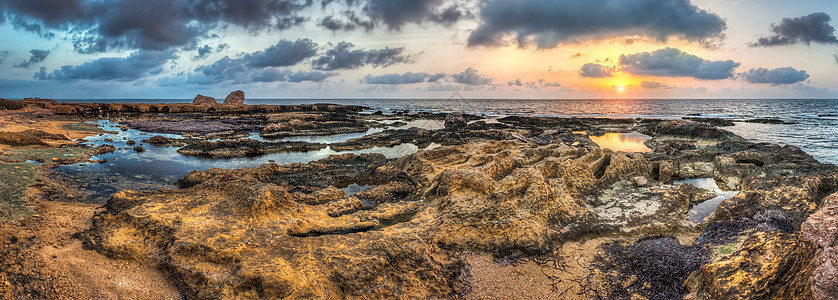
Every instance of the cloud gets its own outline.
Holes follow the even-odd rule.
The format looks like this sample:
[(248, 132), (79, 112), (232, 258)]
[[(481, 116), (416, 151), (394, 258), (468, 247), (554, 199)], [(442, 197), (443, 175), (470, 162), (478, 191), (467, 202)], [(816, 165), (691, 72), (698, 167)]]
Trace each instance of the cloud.
[(163, 50), (175, 47), (196, 45), (198, 40), (209, 35), (209, 31), (229, 25), (241, 26), (253, 32), (287, 28), (303, 23), (306, 19), (297, 13), (313, 4), (312, 0), (148, 0), (141, 1), (121, 0), (96, 1), (92, 0), (5, 0), (0, 15), (4, 15), (20, 30), (30, 31), (43, 36), (48, 35), (50, 30), (69, 30), (76, 52), (91, 53), (128, 49)]
[(410, 84), (428, 82), (435, 82), (447, 76), (445, 73), (438, 73), (434, 74), (423, 72), (416, 73), (412, 72), (407, 72), (402, 74), (392, 73), (394, 74), (385, 74), (377, 76), (374, 76), (370, 74), (364, 77), (361, 81), (362, 83), (373, 84), (384, 84), (393, 85)]
[(807, 80), (810, 76), (805, 70), (797, 70), (791, 67), (784, 67), (782, 68), (769, 69), (763, 68), (752, 69), (748, 71), (736, 75), (746, 81), (752, 83), (765, 83), (775, 85), (783, 85), (801, 82)]
[(316, 82), (320, 82), (324, 81), (330, 77), (339, 75), (336, 73), (332, 73), (313, 71), (296, 71), (272, 69), (267, 69), (253, 76), (249, 81), (256, 82), (294, 82), (294, 83), (307, 81)]
[(692, 77), (698, 79), (711, 80), (726, 79), (734, 76), (734, 71), (740, 64), (731, 60), (721, 61), (711, 61), (686, 53), (674, 48), (665, 48), (650, 53), (648, 52), (620, 56), (619, 61), (623, 71), (637, 75), (671, 77)]
[(198, 55), (192, 58), (196, 61), (205, 58), (211, 54), (213, 53), (213, 48), (208, 45), (205, 45), (197, 49)]
[(567, 0), (563, 1), (547, 0), (521, 0), (517, 1), (497, 0), (485, 0), (480, 13), (480, 25), (473, 31), (468, 39), (468, 46), (502, 46), (506, 44), (506, 38), (511, 36), (520, 47), (534, 42), (539, 48), (555, 48), (558, 44), (618, 37), (639, 35), (665, 41), (672, 36), (678, 36), (690, 41), (706, 43), (723, 38), (722, 32), (726, 29), (726, 22), (717, 15), (700, 9), (687, 0)]
[(20, 68), (27, 68), (33, 65), (36, 65), (44, 61), (51, 52), (47, 50), (43, 50), (34, 49), (30, 50), (31, 55), (29, 59), (20, 63), (15, 65), (15, 67)]
[(783, 18), (780, 24), (771, 24), (772, 36), (759, 38), (757, 42), (749, 44), (753, 47), (766, 47), (782, 45), (819, 43), (820, 44), (838, 44), (838, 39), (834, 35), (835, 29), (829, 24), (831, 17), (822, 11), (805, 16), (792, 18)]
[(367, 32), (371, 32), (375, 27), (373, 20), (365, 20), (358, 17), (356, 13), (352, 11), (346, 11), (342, 18), (335, 16), (327, 16), (321, 20), (318, 26), (322, 27), (334, 32), (339, 31), (352, 31), (359, 28), (363, 28)]
[[(232, 58), (226, 56), (209, 65), (198, 66), (193, 73), (187, 75), (187, 83), (202, 84), (214, 84), (230, 80), (244, 81), (250, 76), (256, 78), (257, 81), (288, 81), (287, 79), (281, 80), (270, 80), (267, 78), (286, 78), (290, 75), (284, 70), (280, 75), (279, 71), (265, 71), (255, 74), (248, 74), (254, 70), (276, 67), (287, 67), (295, 65), (307, 59), (316, 55), (318, 45), (309, 39), (299, 39), (295, 41), (281, 40), (275, 44), (263, 50), (245, 54), (240, 58)], [(229, 45), (223, 44), (218, 46), (217, 51), (223, 51)]]
[(544, 87), (560, 87), (562, 84), (555, 82), (550, 82), (544, 79), (539, 79), (536, 81), (524, 81), (520, 78), (508, 82), (507, 85), (510, 86), (522, 87), (526, 86), (527, 88), (534, 89), (538, 89)]
[(491, 77), (481, 74), (475, 69), (469, 68), (463, 72), (450, 75), (454, 82), (462, 84), (475, 86), (486, 85), (490, 85), (493, 80)]
[(641, 88), (648, 89), (668, 89), (673, 88), (660, 82), (653, 81), (649, 81), (643, 80), (645, 81), (641, 81), (640, 86)]
[(9, 55), (11, 53), (8, 51), (0, 51), (0, 64), (2, 64)]
[(580, 77), (593, 78), (600, 78), (611, 77), (613, 72), (613, 68), (604, 66), (599, 64), (587, 63), (580, 68), (579, 73)]
[[(461, 3), (443, 0), (343, 0), (347, 7), (342, 16), (326, 16), (318, 25), (333, 31), (343, 30), (347, 31), (359, 28), (370, 31), (381, 24), (391, 30), (399, 30), (408, 23), (414, 23), (418, 24), (431, 23), (446, 25), (452, 25), (461, 19), (471, 16)], [(324, 7), (333, 2), (339, 1), (322, 1)], [(358, 10), (352, 10), (354, 6)]]
[(276, 44), (262, 51), (255, 52), (245, 55), (242, 59), (247, 66), (259, 68), (274, 67), (291, 66), (301, 62), (306, 59), (315, 56), (317, 52), (317, 44), (309, 39), (299, 39), (294, 42), (286, 40), (281, 40)]
[[(263, 50), (244, 54), (237, 58), (226, 56), (208, 65), (201, 65), (195, 68), (193, 72), (180, 74), (157, 81), (163, 85), (174, 86), (179, 83), (205, 85), (217, 84), (225, 82), (302, 82), (306, 81), (317, 82), (322, 82), (331, 77), (339, 75), (337, 73), (313, 71), (295, 71), (279, 68), (297, 65), (309, 58), (316, 56), (318, 45), (309, 39), (299, 39), (295, 41), (282, 40)], [(222, 44), (215, 48), (217, 52), (229, 48), (228, 44)], [(374, 57), (364, 63), (378, 63)]]
[(176, 58), (173, 51), (138, 50), (127, 57), (109, 57), (101, 58), (75, 66), (67, 65), (55, 70), (51, 73), (47, 73), (45, 67), (41, 67), (40, 71), (35, 74), (34, 78), (40, 80), (61, 80), (65, 81), (78, 80), (88, 80), (107, 81), (111, 80), (120, 81), (130, 81), (138, 79), (150, 74), (152, 75), (159, 74), (163, 70), (162, 66), (170, 60)]
[(354, 44), (347, 42), (340, 42), (334, 48), (329, 50), (322, 56), (313, 61), (313, 65), (315, 69), (323, 70), (356, 69), (369, 65), (375, 67), (387, 67), (394, 64), (403, 63), (411, 63), (415, 62), (415, 58), (410, 55), (403, 55), (406, 49), (402, 47), (396, 48), (387, 48), (376, 50), (352, 50)]

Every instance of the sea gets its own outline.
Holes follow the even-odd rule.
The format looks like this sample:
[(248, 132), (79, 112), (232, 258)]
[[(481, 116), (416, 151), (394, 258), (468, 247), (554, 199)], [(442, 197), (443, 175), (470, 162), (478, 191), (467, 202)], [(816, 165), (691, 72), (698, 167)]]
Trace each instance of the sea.
[[(737, 122), (735, 126), (723, 128), (752, 141), (797, 146), (824, 163), (838, 164), (838, 99), (599, 99), (595, 100), (537, 99), (451, 99), (247, 99), (246, 104), (292, 105), (297, 104), (330, 103), (348, 105), (358, 105), (385, 112), (406, 111), (437, 112), (457, 112), (482, 115), (488, 118), (498, 118), (511, 115), (526, 116), (577, 117), (648, 118), (678, 119), (684, 117), (708, 117), (730, 119), (734, 121), (761, 118), (778, 119), (795, 124), (768, 124)], [(172, 103), (191, 102), (191, 99), (78, 99), (61, 101), (72, 102), (139, 103)]]

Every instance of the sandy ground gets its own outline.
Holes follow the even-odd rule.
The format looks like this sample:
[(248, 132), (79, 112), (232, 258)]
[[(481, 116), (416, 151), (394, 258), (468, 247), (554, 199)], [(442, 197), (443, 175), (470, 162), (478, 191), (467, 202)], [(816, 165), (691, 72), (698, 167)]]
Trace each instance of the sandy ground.
[(591, 299), (581, 294), (582, 288), (581, 283), (584, 279), (579, 274), (590, 274), (589, 270), (585, 267), (593, 258), (599, 245), (615, 240), (608, 238), (595, 238), (578, 241), (569, 241), (563, 244), (556, 257), (561, 257), (561, 261), (557, 263), (553, 261), (543, 261), (539, 263), (532, 259), (508, 260), (497, 261), (491, 255), (472, 253), (468, 254), (464, 257), (469, 269), (469, 280), (472, 290), (464, 299), (575, 299)]
[(55, 115), (50, 110), (36, 107), (27, 107), (23, 109), (11, 111), (5, 110), (0, 110), (0, 131), (4, 131), (15, 132), (30, 129), (38, 129), (43, 130), (49, 133), (58, 134), (63, 134), (68, 138), (72, 140), (83, 138), (92, 134), (91, 132), (77, 131), (64, 128), (65, 125), (78, 123), (81, 121), (75, 120), (58, 120), (47, 118)]
[(90, 219), (99, 208), (94, 204), (53, 202), (36, 200), (38, 214), (17, 224), (3, 224), (0, 228), (0, 244), (3, 244), (4, 255), (0, 260), (0, 298), (16, 297), (79, 299), (181, 299), (180, 294), (160, 270), (132, 261), (110, 258), (95, 251), (83, 249), (81, 241), (72, 237), (76, 233), (91, 228)]
[[(98, 252), (84, 249), (81, 241), (72, 236), (90, 228), (92, 216), (100, 209), (98, 205), (85, 203), (48, 201), (42, 196), (44, 185), (35, 185), (26, 191), (26, 197), (35, 208), (37, 215), (17, 222), (0, 222), (0, 299), (181, 299), (180, 293), (167, 279), (163, 272), (151, 266), (132, 261), (110, 258)], [(0, 111), (0, 131), (17, 131), (29, 129), (40, 129), (50, 133), (60, 133), (73, 140), (89, 136), (91, 132), (68, 130), (63, 125), (79, 123), (79, 120), (54, 120), (51, 112), (38, 108), (28, 108), (18, 111)], [(42, 170), (42, 180), (48, 180), (47, 170)]]

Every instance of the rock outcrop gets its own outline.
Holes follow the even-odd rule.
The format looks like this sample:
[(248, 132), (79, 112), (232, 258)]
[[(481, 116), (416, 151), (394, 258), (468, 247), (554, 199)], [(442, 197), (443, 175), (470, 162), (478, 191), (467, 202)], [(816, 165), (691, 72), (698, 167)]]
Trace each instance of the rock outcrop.
[[(582, 295), (624, 298), (792, 298), (825, 297), (834, 291), (834, 200), (823, 198), (838, 190), (838, 167), (820, 163), (796, 147), (749, 143), (726, 131), (694, 121), (619, 121), (510, 117), (501, 124), (475, 122), (460, 128), (391, 130), (331, 145), (334, 150), (361, 149), (375, 145), (441, 143), (442, 147), (387, 161), (382, 155), (341, 155), (305, 164), (275, 165), (237, 170), (214, 169), (193, 172), (176, 183), (179, 189), (148, 192), (124, 191), (114, 195), (83, 237), (90, 247), (109, 255), (158, 265), (189, 298), (441, 298), (466, 291), (468, 276), (460, 254), (473, 252), (505, 256), (544, 257), (585, 244), (584, 251), (610, 253), (598, 263), (579, 267), (579, 278), (561, 281), (576, 287)], [(321, 144), (235, 140), (193, 143), (179, 150), (189, 154), (222, 157), (325, 147)], [(648, 132), (656, 152), (629, 154), (600, 149), (585, 136), (571, 132), (570, 128), (598, 131), (607, 128)], [(262, 133), (317, 130), (317, 122), (338, 124), (347, 129), (363, 121), (321, 113), (268, 116), (261, 124), (271, 124)], [(723, 190), (740, 190), (738, 195), (721, 202), (708, 222), (698, 225), (686, 221), (692, 208), (715, 196), (709, 191), (686, 184), (674, 185), (673, 179), (713, 177)], [(350, 196), (340, 188), (354, 184), (372, 187)]]
[(215, 98), (201, 95), (202, 94), (198, 94), (193, 100), (193, 104), (198, 105), (211, 105), (218, 104)]
[(464, 118), (462, 114), (458, 113), (451, 113), (447, 115), (446, 116), (444, 124), (445, 128), (450, 129), (454, 129), (463, 128), (467, 125), (468, 121)]
[(801, 226), (800, 237), (803, 242), (809, 243), (814, 251), (810, 268), (812, 273), (811, 280), (811, 286), (813, 297), (820, 300), (830, 299), (831, 300), (838, 299), (838, 194), (833, 194), (824, 200), (817, 212), (811, 215)]
[(223, 104), (228, 105), (244, 105), (245, 99), (245, 95), (243, 91), (239, 90), (232, 92), (225, 98)]

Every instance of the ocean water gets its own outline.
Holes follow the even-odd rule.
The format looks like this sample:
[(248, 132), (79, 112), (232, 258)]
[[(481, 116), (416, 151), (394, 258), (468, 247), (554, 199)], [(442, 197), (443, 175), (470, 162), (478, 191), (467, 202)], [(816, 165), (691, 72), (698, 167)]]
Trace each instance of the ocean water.
[[(638, 99), (582, 100), (466, 99), (248, 99), (246, 104), (267, 104), (280, 105), (326, 103), (367, 106), (375, 110), (398, 111), (459, 112), (484, 115), (492, 119), (509, 115), (579, 117), (679, 118), (687, 116), (717, 117), (738, 120), (761, 118), (776, 118), (797, 124), (785, 125), (763, 124), (737, 122), (736, 126), (724, 128), (752, 141), (798, 146), (822, 162), (838, 164), (838, 99), (790, 99), (786, 100), (766, 99), (737, 99), (733, 100), (713, 99)], [(88, 100), (63, 100), (69, 102), (163, 102), (168, 103), (191, 102), (191, 99), (155, 100), (130, 99)]]

